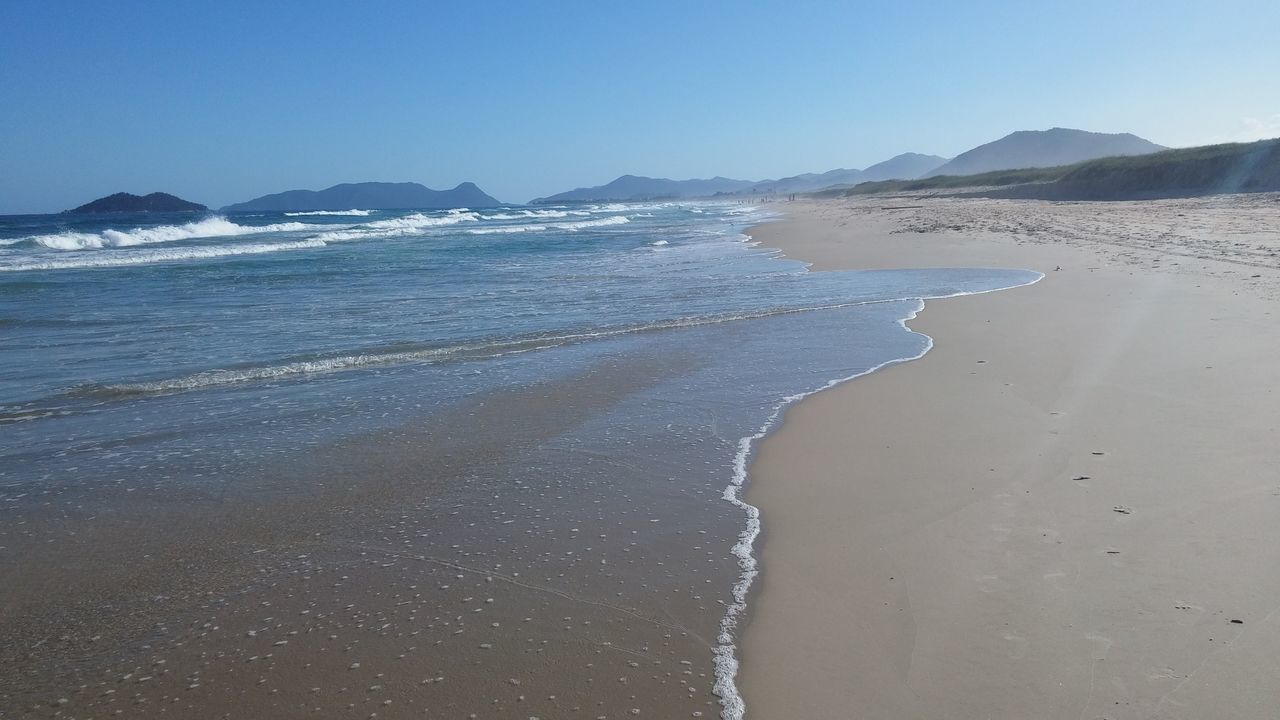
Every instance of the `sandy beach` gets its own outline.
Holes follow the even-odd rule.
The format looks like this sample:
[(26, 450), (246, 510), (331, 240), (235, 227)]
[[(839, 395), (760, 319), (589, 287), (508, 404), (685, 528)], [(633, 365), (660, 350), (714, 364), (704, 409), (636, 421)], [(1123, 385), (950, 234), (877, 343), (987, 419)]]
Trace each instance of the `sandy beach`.
[(753, 229), (753, 238), (822, 269), (977, 266), (1030, 268), (1047, 275), (1033, 287), (930, 302), (910, 327), (934, 338), (936, 347), (922, 360), (892, 367), (801, 401), (758, 449), (746, 498), (762, 512), (761, 567), (742, 646), (742, 684), (750, 718), (1272, 718), (1280, 698), (1280, 422), (1277, 312), (1280, 287), (1280, 198), (1272, 194), (1129, 203), (1061, 203), (908, 197), (788, 203), (787, 220)]

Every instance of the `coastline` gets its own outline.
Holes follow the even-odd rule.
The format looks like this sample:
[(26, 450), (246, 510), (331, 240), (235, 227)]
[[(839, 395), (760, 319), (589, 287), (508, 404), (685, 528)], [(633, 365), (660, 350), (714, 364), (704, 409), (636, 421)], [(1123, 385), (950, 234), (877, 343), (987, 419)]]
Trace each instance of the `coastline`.
[[(761, 510), (764, 529), (756, 552), (761, 565), (740, 640), (740, 686), (750, 717), (1266, 717), (1277, 691), (1272, 599), (1279, 590), (1280, 488), (1266, 470), (1275, 466), (1280, 412), (1265, 401), (1280, 373), (1257, 359), (1280, 353), (1280, 342), (1264, 331), (1280, 282), (1274, 234), (1246, 258), (1237, 251), (1241, 234), (1265, 234), (1280, 208), (1260, 195), (1217, 199), (1096, 205), (1014, 201), (913, 199), (911, 207), (886, 208), (867, 200), (788, 204), (789, 219), (752, 229), (752, 238), (821, 269), (946, 266), (1022, 267), (1046, 273), (1043, 282), (1011, 291), (930, 302), (910, 327), (936, 340), (928, 355), (808, 397), (788, 408), (782, 425), (758, 444), (745, 499)], [(1245, 218), (1245, 227), (1215, 227), (1223, 210)], [(1194, 244), (1160, 230), (1187, 227)]]

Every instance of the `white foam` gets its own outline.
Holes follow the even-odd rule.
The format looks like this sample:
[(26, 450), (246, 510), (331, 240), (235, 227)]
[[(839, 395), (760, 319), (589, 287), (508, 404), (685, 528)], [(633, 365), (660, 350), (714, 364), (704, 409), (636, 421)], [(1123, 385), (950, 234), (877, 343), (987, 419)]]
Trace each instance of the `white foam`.
[(433, 216), (417, 213), (401, 217), (374, 221), (319, 234), (315, 238), (328, 242), (340, 242), (358, 240), (378, 239), (420, 234), (425, 229), (478, 221), (480, 217), (478, 214), (466, 211), (451, 211), (445, 216)]
[[(216, 369), (181, 377), (142, 382), (99, 386), (92, 389), (101, 392), (130, 394), (176, 392), (251, 381), (276, 379), (291, 376), (357, 369), (379, 365), (430, 361), (460, 354), (479, 354), (496, 356), (520, 353), (589, 340), (661, 330), (692, 327), (759, 318), (898, 301), (897, 299), (862, 301), (810, 307), (770, 309), (718, 316), (694, 316), (654, 322), (643, 325), (616, 327), (590, 331), (535, 337), (518, 338), (443, 347), (380, 353), (372, 352), (246, 368)], [(323, 243), (317, 243), (307, 247), (322, 247)], [(302, 246), (308, 241), (295, 244)]]
[(201, 220), (181, 225), (168, 225), (145, 228), (136, 228), (126, 231), (109, 229), (96, 233), (67, 232), (29, 237), (21, 239), (50, 249), (63, 250), (75, 250), (98, 249), (108, 247), (125, 247), (203, 238), (236, 236), (267, 233), (304, 231), (316, 226), (297, 222), (282, 223), (259, 226), (237, 224), (219, 216), (211, 216)]
[(61, 256), (48, 259), (30, 259), (10, 263), (0, 262), (0, 272), (113, 267), (139, 265), (195, 259), (202, 259), (322, 247), (326, 244), (316, 238), (290, 242), (154, 249)]
[[(610, 203), (608, 204), (600, 205), (591, 207), (591, 212), (621, 212), (631, 210), (641, 209), (640, 208), (619, 203)], [(643, 209), (648, 209), (653, 206), (648, 206)]]
[(630, 223), (629, 219), (625, 216), (617, 215), (604, 218), (571, 222), (517, 225), (470, 229), (465, 232), (472, 234), (489, 234), (535, 232), (550, 230), (576, 231), (589, 228), (610, 226)]
[(515, 212), (498, 213), (490, 215), (480, 215), (481, 219), (486, 220), (514, 220), (530, 218), (562, 218), (572, 216), (589, 216), (590, 212), (553, 209), (545, 210), (522, 210)]
[(370, 210), (350, 209), (352, 210), (330, 211), (326, 210), (312, 211), (286, 212), (283, 214), (291, 217), (304, 216), (360, 216), (358, 217), (368, 216), (378, 211)]

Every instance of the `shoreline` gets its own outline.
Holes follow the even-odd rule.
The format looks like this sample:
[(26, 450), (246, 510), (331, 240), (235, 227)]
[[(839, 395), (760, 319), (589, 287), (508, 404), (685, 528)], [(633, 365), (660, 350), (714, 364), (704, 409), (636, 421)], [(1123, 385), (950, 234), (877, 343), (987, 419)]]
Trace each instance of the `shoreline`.
[[(1265, 716), (1278, 664), (1259, 650), (1257, 637), (1277, 634), (1266, 597), (1280, 587), (1273, 556), (1280, 534), (1270, 522), (1280, 490), (1268, 476), (1280, 412), (1251, 401), (1280, 379), (1255, 359), (1280, 349), (1260, 328), (1280, 286), (1274, 242), (1262, 267), (1231, 255), (1240, 228), (1202, 235), (1192, 262), (1183, 247), (1163, 248), (1152, 227), (1214, 223), (1215, 214), (1241, 201), (1264, 220), (1280, 214), (1254, 197), (1103, 205), (994, 201), (925, 200), (922, 209), (882, 209), (867, 200), (788, 204), (788, 219), (751, 229), (752, 239), (823, 269), (943, 266), (1025, 267), (1047, 273), (1034, 287), (930, 303), (910, 327), (938, 342), (924, 357), (818, 393), (794, 404), (753, 455), (746, 500), (760, 509), (765, 530), (755, 550), (761, 567), (739, 639), (740, 685), (749, 717), (1034, 717)], [(1232, 374), (1205, 370), (1232, 358)], [(1077, 231), (1092, 224), (1103, 228), (1095, 236)]]
[[(916, 308), (897, 323), (905, 331), (922, 336), (927, 342), (918, 354), (889, 360), (849, 376), (835, 378), (818, 388), (782, 398), (757, 432), (740, 439), (731, 482), (725, 489), (722, 499), (743, 511), (746, 517), (746, 525), (731, 553), (738, 558), (741, 574), (732, 589), (733, 602), (726, 611), (714, 653), (716, 660), (716, 681), (712, 690), (720, 699), (721, 717), (727, 720), (740, 720), (745, 716), (746, 707), (738, 680), (741, 663), (740, 640), (735, 641), (735, 633), (742, 625), (742, 618), (750, 619), (749, 599), (755, 590), (759, 567), (756, 549), (761, 542), (762, 527), (758, 508), (745, 499), (750, 477), (749, 468), (761, 442), (776, 430), (790, 408), (810, 397), (893, 366), (917, 361), (926, 356), (935, 345), (932, 337), (912, 329), (909, 325), (925, 308), (927, 302), (1007, 291), (1036, 284), (1046, 276), (1038, 272), (1039, 277), (1026, 283), (996, 289), (921, 298)], [(753, 233), (769, 225), (786, 222), (788, 218), (783, 217), (746, 228), (742, 233), (754, 241)]]

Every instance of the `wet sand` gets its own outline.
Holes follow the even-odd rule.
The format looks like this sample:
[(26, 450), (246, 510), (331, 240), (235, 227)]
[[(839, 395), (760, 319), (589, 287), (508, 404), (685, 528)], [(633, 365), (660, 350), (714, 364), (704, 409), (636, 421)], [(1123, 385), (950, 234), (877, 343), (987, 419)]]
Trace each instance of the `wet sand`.
[(741, 682), (750, 718), (1272, 718), (1280, 698), (1280, 456), (1280, 331), (1280, 197), (1258, 195), (1135, 203), (1061, 203), (906, 197), (786, 204), (789, 220), (756, 228), (754, 238), (823, 269), (981, 265), (1041, 270), (1047, 277), (1033, 287), (933, 302), (909, 326), (936, 339), (925, 359), (893, 367), (803, 400), (757, 449), (747, 499), (762, 510), (761, 568), (743, 641)]
[(643, 483), (624, 456), (601, 456), (555, 439), (569, 429), (689, 363), (676, 354), (661, 361), (624, 360), (571, 377), (480, 397), (393, 434), (380, 433), (314, 451), (202, 497), (195, 483), (178, 488), (161, 483), (7, 510), (0, 568), (0, 717), (125, 718), (506, 717), (714, 717), (712, 646), (737, 568), (728, 550), (742, 523), (741, 512), (721, 500), (724, 473), (682, 474), (683, 484)]

